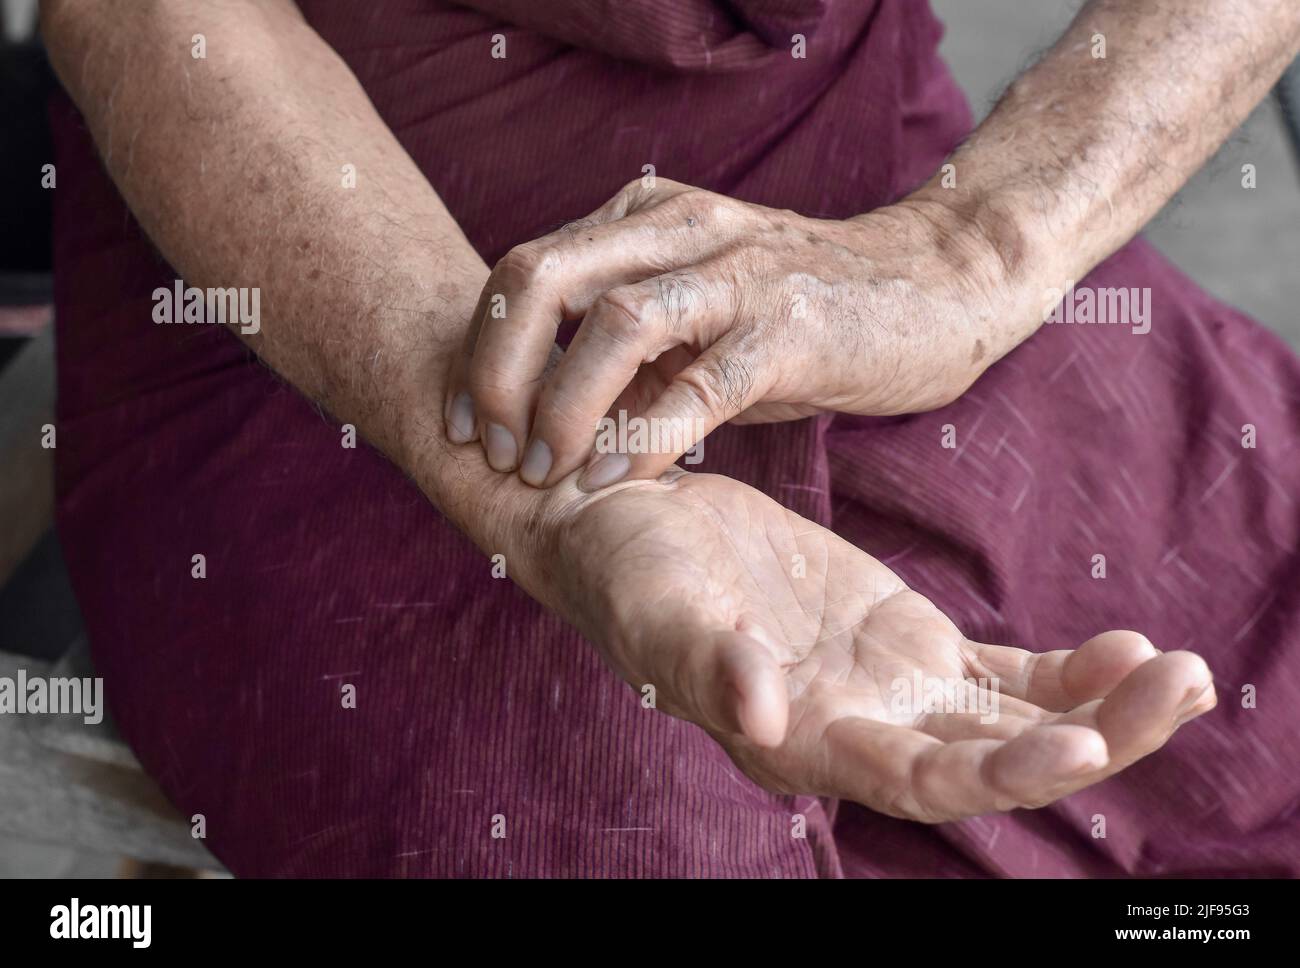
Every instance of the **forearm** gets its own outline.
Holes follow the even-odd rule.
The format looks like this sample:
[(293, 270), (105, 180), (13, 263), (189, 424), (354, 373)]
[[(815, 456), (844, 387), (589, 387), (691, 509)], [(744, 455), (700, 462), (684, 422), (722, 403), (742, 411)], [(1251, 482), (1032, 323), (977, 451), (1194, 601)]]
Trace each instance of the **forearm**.
[[(480, 523), (500, 519), (505, 479), (487, 469), (475, 447), (449, 452), (440, 411), (447, 355), (457, 349), (487, 271), (423, 176), (379, 118), (351, 73), (287, 2), (66, 2), (44, 3), (43, 26), (54, 67), (86, 118), (109, 172), (152, 241), (192, 286), (260, 288), (260, 332), (242, 335), (267, 364), (310, 398), (357, 430), (410, 474), (433, 501), (486, 548), (496, 541)], [(191, 57), (192, 35), (205, 35), (206, 59)], [(355, 187), (345, 186), (344, 165), (355, 165)]]
[[(1249, 3), (1225, 3), (1220, 0), (1091, 0), (1048, 54), (1013, 83), (990, 116), (954, 156), (946, 187), (942, 171), (908, 201), (962, 227), (957, 232), (987, 245), (954, 243), (982, 255), (970, 260), (1002, 287), (1016, 310), (995, 314), (993, 344), (1001, 355), (1033, 332), (1042, 320), (1044, 293), (1078, 280), (1137, 233), (1252, 111), (1300, 49), (1300, 5), (1293, 0), (1255, 0)], [(1100, 37), (1105, 37), (1105, 58), (1094, 57)]]

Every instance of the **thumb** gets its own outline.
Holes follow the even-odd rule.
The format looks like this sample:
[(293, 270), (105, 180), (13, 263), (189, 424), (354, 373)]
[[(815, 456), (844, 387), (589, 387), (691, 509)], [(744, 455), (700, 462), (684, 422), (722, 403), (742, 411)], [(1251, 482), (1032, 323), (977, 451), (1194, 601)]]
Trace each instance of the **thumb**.
[(685, 661), (679, 663), (675, 693), (686, 704), (685, 717), (712, 731), (741, 735), (760, 747), (777, 747), (784, 741), (789, 715), (789, 699), (783, 670), (768, 646), (756, 634), (726, 630), (714, 633), (707, 641), (689, 648)]
[(647, 434), (647, 445), (643, 451), (627, 455), (627, 470), (618, 479), (656, 479), (685, 454), (693, 451), (709, 433), (762, 399), (770, 385), (763, 367), (759, 366), (751, 351), (745, 348), (733, 329), (676, 374), (660, 395), (641, 415)]

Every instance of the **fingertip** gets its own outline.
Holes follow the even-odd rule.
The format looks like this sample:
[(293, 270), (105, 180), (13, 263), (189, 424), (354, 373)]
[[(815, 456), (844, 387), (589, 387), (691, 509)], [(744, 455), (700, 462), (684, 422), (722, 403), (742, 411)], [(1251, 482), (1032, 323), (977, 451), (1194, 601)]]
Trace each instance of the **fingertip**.
[(1167, 654), (1172, 662), (1178, 663), (1180, 672), (1201, 685), (1202, 688), (1212, 684), (1213, 678), (1211, 670), (1203, 657), (1196, 653), (1186, 650), (1177, 650)]
[(670, 473), (680, 473), (684, 471), (676, 462), (681, 455), (667, 454), (654, 454), (631, 458), (630, 468), (625, 478), (631, 480), (660, 480)]
[(1213, 685), (1209, 668), (1201, 657), (1186, 651), (1165, 652), (1133, 671), (1096, 709), (1096, 723), (1111, 744), (1113, 755), (1125, 762), (1130, 762), (1159, 748), (1167, 739), (1178, 722), (1200, 703)]
[(1062, 687), (1077, 703), (1105, 697), (1132, 672), (1161, 654), (1143, 634), (1127, 630), (1112, 630), (1093, 637), (1085, 642), (1068, 657), (1062, 671)]
[(1194, 719), (1211, 711), (1217, 707), (1217, 692), (1212, 682), (1199, 692), (1190, 691), (1184, 702), (1184, 706), (1175, 720), (1175, 729)]
[(552, 451), (545, 441), (535, 438), (527, 447), (524, 458), (519, 469), (519, 475), (524, 482), (535, 488), (540, 488), (544, 486), (553, 464)]
[(995, 786), (1022, 803), (1042, 802), (1043, 793), (1064, 783), (1103, 770), (1109, 762), (1109, 748), (1104, 736), (1098, 731), (1086, 726), (1071, 724), (1045, 724), (1030, 729), (1006, 744), (991, 757)]
[(584, 470), (578, 481), (578, 488), (588, 494), (623, 480), (627, 475), (631, 465), (629, 458), (623, 454), (615, 452), (599, 454)]
[(1186, 650), (1176, 650), (1163, 655), (1161, 659), (1170, 690), (1181, 690), (1182, 695), (1177, 701), (1177, 715), (1184, 715), (1197, 706), (1208, 692), (1213, 694), (1213, 675), (1208, 665), (1200, 655)]
[(474, 439), (476, 432), (475, 412), (473, 402), (469, 393), (462, 391), (453, 395), (445, 411), (446, 435), (453, 444), (465, 444)]
[(1078, 651), (1105, 655), (1111, 662), (1122, 661), (1132, 665), (1137, 665), (1156, 657), (1161, 654), (1146, 635), (1132, 630), (1118, 629), (1104, 632), (1084, 642)]
[(516, 469), (518, 449), (514, 435), (503, 425), (490, 422), (484, 427), (483, 444), (489, 465), (498, 472), (510, 472)]
[(1217, 695), (1214, 685), (1212, 672), (1203, 658), (1195, 653), (1183, 651), (1170, 654), (1178, 657), (1179, 671), (1186, 679), (1188, 684), (1178, 711), (1180, 722), (1209, 711), (1217, 705)]
[(1104, 736), (1097, 729), (1066, 724), (1057, 728), (1071, 732), (1068, 738), (1070, 746), (1062, 761), (1062, 771), (1071, 776), (1098, 771), (1105, 768), (1109, 761), (1109, 747)]

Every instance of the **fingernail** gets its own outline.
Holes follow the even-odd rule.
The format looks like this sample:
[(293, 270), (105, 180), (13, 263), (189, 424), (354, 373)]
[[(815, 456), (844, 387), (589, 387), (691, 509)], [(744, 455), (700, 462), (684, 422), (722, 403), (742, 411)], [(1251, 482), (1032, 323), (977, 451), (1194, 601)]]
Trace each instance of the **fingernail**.
[(461, 392), (455, 396), (449, 409), (447, 421), (447, 434), (452, 443), (461, 444), (469, 442), (473, 437), (475, 423), (473, 401), (468, 392)]
[(601, 455), (583, 474), (578, 483), (580, 489), (589, 492), (605, 487), (622, 479), (630, 469), (630, 460), (626, 455), (614, 453)]
[(488, 423), (485, 429), (484, 444), (489, 464), (496, 470), (502, 472), (513, 470), (516, 462), (517, 446), (513, 435), (503, 426), (493, 423)]
[(520, 476), (525, 482), (535, 487), (541, 487), (551, 469), (553, 458), (549, 447), (543, 440), (533, 440), (527, 448), (520, 470)]

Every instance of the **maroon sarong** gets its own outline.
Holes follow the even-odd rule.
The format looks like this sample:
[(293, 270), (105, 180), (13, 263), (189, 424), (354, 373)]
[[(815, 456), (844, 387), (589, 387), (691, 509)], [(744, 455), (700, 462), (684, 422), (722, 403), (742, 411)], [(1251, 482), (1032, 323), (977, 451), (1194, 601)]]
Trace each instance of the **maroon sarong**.
[[(74, 584), (114, 716), (143, 763), (185, 815), (204, 814), (209, 847), (238, 875), (1026, 875), (1300, 873), (1300, 636), (1297, 632), (1300, 366), (1278, 338), (1200, 291), (1143, 242), (1131, 244), (1089, 276), (1088, 285), (1152, 289), (1151, 332), (1120, 326), (1047, 326), (945, 411), (887, 420), (840, 416), (717, 431), (701, 468), (741, 478), (884, 560), (974, 638), (1040, 650), (1072, 647), (1105, 628), (1138, 628), (1161, 647), (1197, 649), (1214, 670), (1221, 705), (1125, 773), (1047, 808), (930, 827), (885, 818), (853, 804), (772, 795), (753, 785), (697, 727), (644, 709), (577, 634), (510, 585), (388, 464), (367, 449), (340, 449), (337, 430), (222, 331), (153, 325), (151, 292), (177, 275), (154, 254), (99, 165), (77, 115), (61, 97), (54, 109), (57, 130), (58, 522)], [(965, 103), (935, 51), (941, 28), (920, 0), (565, 3), (479, 0), (474, 10), (431, 0), (303, 1), (306, 16), (348, 64), (486, 260), (595, 208), (650, 163), (661, 176), (810, 215), (848, 217), (894, 200), (934, 171), (971, 123)], [(207, 580), (189, 577), (194, 553), (207, 555)], [(356, 685), (357, 708), (342, 708), (340, 684)], [(793, 813), (808, 817), (807, 839), (792, 838)], [(808, 57), (791, 57), (791, 34), (805, 35)], [(489, 56), (495, 33), (506, 35), (508, 57)], [(957, 449), (941, 447), (944, 424), (957, 428)], [(1094, 555), (1106, 556), (1106, 578), (1092, 578)], [(1242, 447), (1243, 424), (1254, 425), (1257, 447)]]

